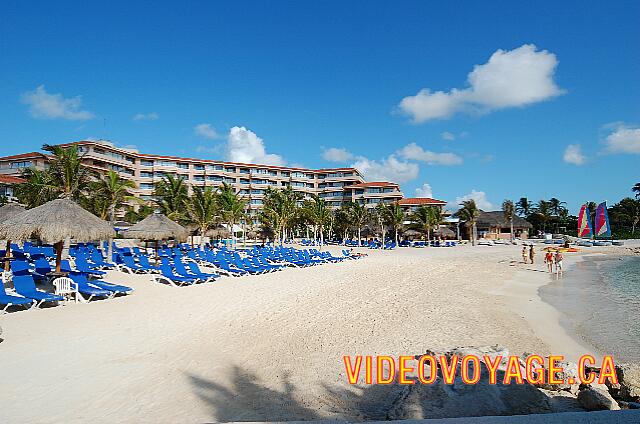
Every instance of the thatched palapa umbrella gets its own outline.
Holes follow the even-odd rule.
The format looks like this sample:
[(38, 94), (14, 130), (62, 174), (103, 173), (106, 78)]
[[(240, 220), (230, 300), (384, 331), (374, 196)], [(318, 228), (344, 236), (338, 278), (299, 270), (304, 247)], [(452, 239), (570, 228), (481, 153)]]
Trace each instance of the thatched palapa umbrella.
[(218, 226), (207, 231), (206, 234), (207, 235), (211, 237), (216, 237), (225, 238), (229, 237), (231, 233), (228, 229), (222, 226)]
[(434, 229), (434, 234), (443, 238), (454, 238), (456, 234), (455, 233), (454, 231), (449, 228), (445, 227), (441, 227), (435, 230)]
[[(8, 203), (0, 208), (0, 223), (2, 223), (8, 219), (19, 214), (27, 210), (18, 204), (14, 203)], [(10, 269), (9, 262), (11, 255), (11, 240), (6, 240), (5, 261), (4, 269), (7, 271)]]
[(150, 240), (155, 240), (156, 256), (157, 260), (157, 254), (158, 240), (163, 240), (173, 238), (180, 240), (185, 240), (188, 235), (188, 230), (177, 223), (171, 220), (162, 214), (155, 213), (148, 216), (141, 221), (134, 225), (124, 232), (124, 235), (129, 238), (136, 238), (147, 241)]
[(26, 240), (35, 237), (46, 243), (53, 243), (56, 249), (56, 272), (60, 272), (60, 263), (62, 254), (63, 242), (68, 236), (78, 242), (85, 242), (112, 237), (116, 234), (109, 224), (84, 209), (72, 200), (67, 198), (53, 200), (42, 205), (13, 216), (0, 224), (0, 237), (12, 240)]

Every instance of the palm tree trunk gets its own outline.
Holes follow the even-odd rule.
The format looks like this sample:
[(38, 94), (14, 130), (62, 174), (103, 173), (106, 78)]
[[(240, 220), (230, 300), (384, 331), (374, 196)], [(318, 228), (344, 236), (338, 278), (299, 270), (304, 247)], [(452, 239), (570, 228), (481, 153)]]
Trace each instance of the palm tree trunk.
[(476, 224), (474, 221), (472, 224), (471, 238), (472, 240), (472, 246), (475, 246), (476, 236), (477, 236), (476, 232), (477, 232)]
[(514, 229), (513, 216), (510, 221), (510, 239), (513, 243), (514, 239)]
[(11, 240), (7, 240), (6, 242), (5, 259), (4, 270), (8, 272), (10, 269), (11, 248)]
[(396, 227), (395, 230), (395, 242), (397, 248), (398, 245), (398, 227)]
[(362, 228), (358, 227), (358, 245), (359, 247), (362, 246), (361, 241), (361, 229)]
[[(113, 262), (113, 238), (109, 236), (108, 240), (107, 259), (108, 264)], [(109, 207), (109, 219), (110, 225), (113, 229), (114, 223), (115, 209), (115, 205), (113, 204), (112, 203)]]
[(322, 249), (322, 247), (324, 243), (324, 238), (323, 229), (321, 225), (319, 232), (320, 232), (320, 252)]

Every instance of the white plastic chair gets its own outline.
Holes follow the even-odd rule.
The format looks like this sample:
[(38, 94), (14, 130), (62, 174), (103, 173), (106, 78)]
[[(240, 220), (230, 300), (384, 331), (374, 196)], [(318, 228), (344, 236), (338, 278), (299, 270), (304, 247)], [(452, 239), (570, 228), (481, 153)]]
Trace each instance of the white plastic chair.
[(77, 304), (79, 296), (76, 283), (70, 278), (66, 277), (58, 277), (52, 281), (55, 288), (55, 294), (60, 295), (66, 298), (72, 295), (73, 299)]

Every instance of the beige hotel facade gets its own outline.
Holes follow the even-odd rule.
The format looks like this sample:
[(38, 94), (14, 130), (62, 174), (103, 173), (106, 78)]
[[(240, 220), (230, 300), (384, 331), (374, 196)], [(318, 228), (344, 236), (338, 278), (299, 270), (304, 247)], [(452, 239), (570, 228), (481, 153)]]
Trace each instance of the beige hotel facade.
[[(190, 190), (194, 187), (220, 187), (225, 183), (235, 188), (248, 202), (250, 209), (253, 213), (262, 207), (265, 192), (270, 187), (274, 189), (290, 186), (307, 197), (312, 194), (316, 194), (325, 200), (330, 207), (336, 208), (347, 202), (354, 201), (371, 208), (382, 202), (389, 203), (399, 201), (401, 205), (408, 202), (415, 205), (416, 199), (423, 199), (420, 203), (437, 205), (446, 203), (435, 199), (419, 198), (403, 199), (403, 195), (398, 184), (391, 182), (366, 182), (360, 172), (354, 168), (341, 168), (311, 169), (281, 166), (241, 163), (140, 153), (136, 150), (118, 147), (107, 141), (79, 141), (62, 145), (63, 147), (76, 145), (82, 157), (84, 165), (98, 172), (116, 171), (122, 177), (132, 180), (137, 187), (131, 192), (136, 196), (149, 201), (152, 197), (154, 185), (166, 175), (183, 178)], [(39, 151), (10, 156), (0, 157), (0, 176), (19, 177), (23, 168), (30, 167), (44, 169), (47, 165), (48, 155)]]

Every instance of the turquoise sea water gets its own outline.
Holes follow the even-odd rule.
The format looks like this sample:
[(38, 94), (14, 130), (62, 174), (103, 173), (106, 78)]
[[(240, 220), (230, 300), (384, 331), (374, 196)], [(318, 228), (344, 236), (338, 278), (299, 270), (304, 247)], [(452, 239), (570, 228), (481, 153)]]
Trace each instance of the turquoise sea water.
[(560, 310), (566, 317), (565, 325), (575, 334), (602, 354), (612, 354), (617, 362), (640, 361), (640, 257), (596, 255), (587, 257), (568, 269), (564, 277), (540, 289), (541, 298)]

